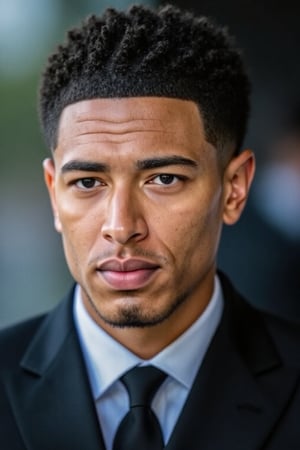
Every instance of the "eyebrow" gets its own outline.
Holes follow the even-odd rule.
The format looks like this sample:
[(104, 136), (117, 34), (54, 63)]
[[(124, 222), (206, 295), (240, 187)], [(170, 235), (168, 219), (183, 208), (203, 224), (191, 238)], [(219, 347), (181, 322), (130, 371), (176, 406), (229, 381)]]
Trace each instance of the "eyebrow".
[(106, 164), (97, 162), (80, 160), (71, 160), (63, 165), (61, 169), (61, 173), (65, 173), (73, 171), (96, 172), (108, 172), (110, 167)]
[[(193, 167), (195, 168), (198, 167), (198, 163), (191, 159), (175, 155), (166, 157), (150, 158), (136, 161), (136, 167), (140, 170), (144, 170), (158, 168), (173, 165), (181, 165)], [(65, 173), (74, 171), (93, 172), (109, 172), (110, 166), (104, 163), (96, 162), (92, 161), (78, 160), (71, 160), (63, 165), (60, 172)]]
[(136, 165), (139, 170), (144, 170), (149, 169), (158, 168), (171, 165), (181, 165), (193, 167), (195, 168), (198, 167), (198, 163), (195, 161), (191, 159), (175, 155), (170, 156), (166, 157), (151, 158), (137, 161)]

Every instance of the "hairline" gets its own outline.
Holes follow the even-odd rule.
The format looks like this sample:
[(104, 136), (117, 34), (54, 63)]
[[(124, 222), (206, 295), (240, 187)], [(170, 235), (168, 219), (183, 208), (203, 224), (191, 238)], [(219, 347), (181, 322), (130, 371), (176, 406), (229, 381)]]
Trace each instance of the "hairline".
[(129, 99), (153, 98), (164, 99), (175, 99), (194, 103), (196, 106), (202, 121), (205, 138), (208, 143), (215, 147), (220, 163), (220, 169), (224, 168), (231, 159), (239, 153), (239, 149), (234, 148), (236, 147), (235, 142), (227, 140), (227, 142), (218, 145), (209, 138), (207, 131), (207, 126), (203, 112), (201, 106), (199, 102), (193, 99), (188, 98), (184, 98), (181, 96), (154, 95), (156, 94), (150, 95), (142, 94), (144, 95), (112, 96), (102, 96), (84, 97), (80, 99), (66, 103), (61, 110), (57, 115), (56, 124), (57, 124), (55, 132), (52, 136), (53, 145), (50, 146), (50, 150), (53, 156), (58, 144), (58, 137), (60, 125), (61, 118), (63, 113), (66, 108), (77, 103), (92, 100), (97, 100), (101, 99), (106, 100), (119, 100), (128, 98)]

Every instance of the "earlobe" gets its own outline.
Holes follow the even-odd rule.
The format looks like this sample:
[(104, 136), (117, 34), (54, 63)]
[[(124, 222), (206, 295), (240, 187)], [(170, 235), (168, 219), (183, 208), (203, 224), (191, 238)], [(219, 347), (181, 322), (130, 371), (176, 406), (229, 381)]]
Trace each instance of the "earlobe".
[(56, 201), (55, 186), (55, 168), (54, 161), (50, 158), (48, 158), (43, 161), (44, 180), (49, 194), (49, 195), (53, 213), (54, 219), (54, 223), (55, 229), (59, 232), (61, 232), (61, 224), (59, 218)]
[(224, 203), (223, 220), (225, 224), (232, 225), (238, 221), (246, 204), (249, 192), (255, 171), (255, 160), (253, 152), (249, 150), (244, 150), (240, 155), (231, 160), (226, 169), (224, 175)]

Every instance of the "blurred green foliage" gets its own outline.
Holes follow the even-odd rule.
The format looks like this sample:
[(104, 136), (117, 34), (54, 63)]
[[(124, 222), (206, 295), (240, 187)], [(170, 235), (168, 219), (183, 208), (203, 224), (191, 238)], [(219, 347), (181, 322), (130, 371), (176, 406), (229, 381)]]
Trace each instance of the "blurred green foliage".
[(30, 170), (32, 166), (32, 161), (45, 155), (45, 150), (41, 135), (39, 131), (38, 119), (36, 109), (37, 77), (31, 77), (23, 79), (14, 79), (10, 82), (6, 80), (0, 84), (0, 96), (2, 105), (0, 111), (1, 135), (1, 171), (10, 169), (19, 170)]

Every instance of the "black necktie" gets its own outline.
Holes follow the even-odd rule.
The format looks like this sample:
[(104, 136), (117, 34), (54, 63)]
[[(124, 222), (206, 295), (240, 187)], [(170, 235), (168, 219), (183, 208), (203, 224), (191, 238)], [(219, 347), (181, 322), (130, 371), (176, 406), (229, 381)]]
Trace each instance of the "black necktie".
[(151, 402), (157, 390), (167, 375), (153, 366), (147, 366), (145, 367), (135, 367), (124, 375), (121, 379), (128, 392), (130, 401), (130, 409), (121, 422), (116, 434), (114, 441), (113, 450), (159, 450), (164, 448), (162, 435), (159, 423), (151, 408)]

